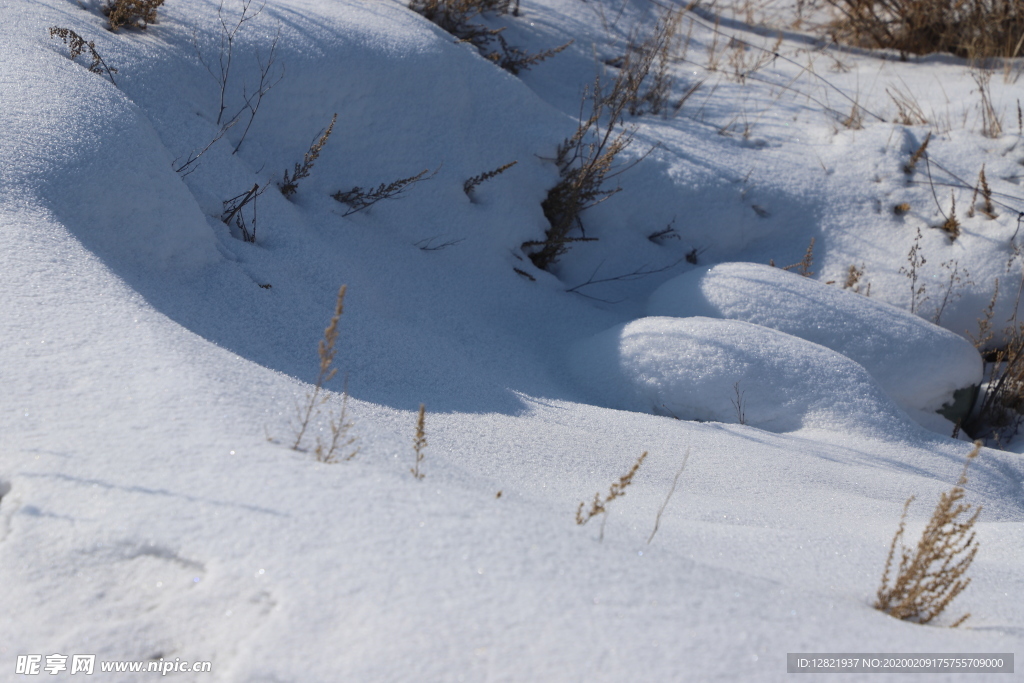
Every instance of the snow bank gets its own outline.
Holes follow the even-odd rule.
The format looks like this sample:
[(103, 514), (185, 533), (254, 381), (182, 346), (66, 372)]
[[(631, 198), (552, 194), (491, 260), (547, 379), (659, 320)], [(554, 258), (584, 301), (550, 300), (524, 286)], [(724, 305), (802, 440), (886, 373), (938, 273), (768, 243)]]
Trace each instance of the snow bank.
[(673, 416), (685, 420), (740, 422), (737, 393), (745, 424), (778, 433), (807, 428), (862, 432), (878, 429), (890, 434), (902, 431), (908, 420), (862, 366), (836, 352), (796, 337), (746, 322), (697, 317), (689, 318), (647, 317), (610, 329), (576, 345), (571, 354), (571, 366), (575, 374), (594, 391), (594, 398), (610, 407)]
[(784, 332), (836, 351), (862, 365), (901, 407), (908, 411), (935, 411), (953, 400), (954, 391), (979, 384), (982, 377), (982, 361), (976, 349), (962, 337), (893, 306), (770, 266), (748, 263), (726, 263), (685, 273), (665, 283), (650, 296), (648, 308), (649, 315), (686, 317), (703, 316), (744, 321)]

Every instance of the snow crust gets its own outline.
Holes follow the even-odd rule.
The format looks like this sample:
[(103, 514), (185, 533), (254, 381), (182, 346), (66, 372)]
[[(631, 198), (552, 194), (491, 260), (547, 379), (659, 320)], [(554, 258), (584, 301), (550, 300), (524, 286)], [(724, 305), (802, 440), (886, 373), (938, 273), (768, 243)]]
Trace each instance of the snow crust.
[(933, 411), (952, 401), (954, 390), (981, 384), (983, 363), (977, 350), (964, 338), (894, 306), (767, 265), (748, 263), (723, 263), (685, 273), (665, 283), (652, 293), (646, 309), (651, 316), (705, 316), (743, 321), (778, 330), (836, 351), (862, 365), (897, 403), (907, 410)]

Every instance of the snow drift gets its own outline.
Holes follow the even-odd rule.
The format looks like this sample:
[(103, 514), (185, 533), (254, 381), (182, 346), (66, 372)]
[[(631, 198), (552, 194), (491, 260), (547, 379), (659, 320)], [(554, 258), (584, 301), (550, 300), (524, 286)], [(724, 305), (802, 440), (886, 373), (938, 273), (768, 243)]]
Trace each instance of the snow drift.
[(650, 297), (647, 310), (651, 316), (703, 316), (743, 321), (778, 330), (833, 350), (862, 365), (900, 406), (909, 412), (938, 410), (952, 402), (956, 390), (978, 385), (982, 378), (982, 361), (976, 349), (963, 338), (902, 309), (776, 268), (752, 263), (726, 263), (685, 273), (663, 284)]
[(578, 344), (571, 352), (573, 370), (585, 385), (589, 385), (602, 404), (615, 408), (673, 416), (683, 420), (740, 422), (774, 432), (789, 432), (804, 428), (860, 432), (881, 430), (893, 434), (904, 431), (909, 421), (861, 365), (831, 350), (797, 337), (746, 322), (697, 317), (688, 318), (648, 317), (612, 328)]

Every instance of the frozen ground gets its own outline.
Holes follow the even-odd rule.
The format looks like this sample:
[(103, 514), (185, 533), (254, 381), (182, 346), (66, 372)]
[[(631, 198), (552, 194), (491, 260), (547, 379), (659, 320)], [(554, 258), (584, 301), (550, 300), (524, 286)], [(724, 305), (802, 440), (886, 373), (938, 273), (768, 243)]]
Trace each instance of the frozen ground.
[[(169, 0), (149, 30), (108, 33), (97, 2), (0, 0), (0, 43), (6, 47), (0, 98), (0, 578), (8, 617), (0, 623), (0, 680), (13, 680), (18, 654), (96, 654), (99, 660), (212, 661), (211, 674), (167, 674), (182, 681), (770, 681), (786, 679), (787, 652), (1024, 652), (1024, 463), (1014, 451), (986, 448), (970, 471), (967, 500), (982, 506), (971, 585), (933, 626), (901, 622), (871, 608), (904, 500), (914, 494), (907, 535), (915, 541), (937, 499), (957, 478), (969, 448), (933, 410), (938, 398), (977, 375), (979, 361), (943, 331), (853, 297), (894, 305), (960, 335), (973, 331), (999, 277), (998, 322), (1011, 316), (1022, 264), (1015, 248), (1024, 174), (1018, 110), (1020, 62), (994, 72), (987, 87), (1004, 132), (985, 137), (978, 81), (960, 60), (823, 49), (810, 34), (750, 27), (741, 14), (700, 9), (684, 18), (672, 68), (674, 101), (701, 83), (675, 115), (631, 117), (637, 137), (624, 156), (648, 156), (618, 178), (623, 191), (582, 216), (590, 242), (577, 242), (549, 273), (535, 268), (520, 246), (545, 234), (542, 200), (556, 180), (555, 147), (576, 130), (582, 91), (634, 27), (652, 25), (656, 8), (641, 1), (524, 0), (520, 16), (498, 18), (510, 43), (536, 51), (575, 41), (567, 50), (515, 77), (398, 3), (382, 0), (272, 0), (237, 32), (224, 98), (228, 120), (257, 87), (262, 63), (272, 83), (246, 133), (247, 113), (191, 166), (177, 170), (219, 134), (219, 57), (225, 55), (216, 1)], [(813, 238), (812, 278), (832, 288), (801, 305), (777, 281), (752, 290), (776, 321), (707, 310), (654, 310), (654, 291), (719, 263), (797, 264)], [(345, 381), (359, 454), (347, 463), (319, 464), (309, 447), (327, 423), (317, 419), (303, 449), (292, 450), (295, 410), (317, 379), (317, 347), (341, 284), (348, 284), (328, 412), (338, 410)], [(879, 357), (852, 360), (806, 325), (838, 296), (901, 324), (874, 326)], [(350, 215), (330, 194), (416, 175), (430, 175), (397, 198)], [(606, 518), (577, 526), (575, 509), (624, 475), (643, 452), (650, 454)], [(260, 184), (255, 244), (221, 221), (223, 202)], [(289, 200), (275, 188), (337, 112), (337, 123), (312, 172)], [(88, 39), (116, 74), (91, 73), (87, 53), (73, 62), (51, 26), (68, 27)], [(971, 189), (983, 164), (997, 204), (994, 218), (970, 209)], [(416, 413), (427, 405), (424, 480), (411, 476)], [(955, 241), (934, 228), (951, 209), (951, 191), (963, 230)], [(465, 195), (465, 180), (513, 161), (519, 164)], [(893, 95), (914, 102), (926, 123), (901, 123)], [(930, 131), (928, 168), (902, 170)], [(925, 258), (912, 282), (908, 254), (914, 244)], [(243, 5), (225, 1), (226, 26), (235, 26)], [(98, 680), (138, 680), (139, 674), (97, 674)], [(738, 424), (737, 383), (749, 418)], [(678, 485), (648, 540), (685, 457)], [(967, 611), (973, 616), (958, 629), (942, 628)], [(66, 672), (23, 679), (78, 680)], [(852, 265), (862, 276), (844, 293)]]

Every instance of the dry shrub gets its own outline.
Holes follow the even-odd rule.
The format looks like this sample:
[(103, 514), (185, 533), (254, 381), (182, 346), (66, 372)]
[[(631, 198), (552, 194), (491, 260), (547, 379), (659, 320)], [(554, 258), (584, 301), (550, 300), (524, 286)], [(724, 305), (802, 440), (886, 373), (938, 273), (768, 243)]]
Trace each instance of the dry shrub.
[(645, 37), (639, 29), (634, 29), (629, 36), (625, 55), (611, 64), (619, 69), (627, 90), (631, 95), (628, 112), (635, 117), (647, 113), (658, 115), (668, 108), (668, 101), (674, 82), (668, 71), (684, 9), (667, 9), (658, 19), (653, 29)]
[(1024, 0), (827, 0), (840, 15), (831, 27), (835, 40), (865, 47), (895, 49), (904, 54), (927, 54), (935, 52), (947, 52), (968, 59), (995, 57), (1013, 58), (1019, 56), (1024, 45)]
[[(909, 498), (905, 504), (899, 527), (892, 540), (876, 602), (874, 607), (896, 618), (922, 624), (932, 621), (969, 585), (971, 578), (963, 578), (977, 552), (973, 527), (981, 511), (980, 506), (971, 513), (972, 505), (962, 502), (969, 463), (980, 453), (981, 441), (975, 442), (956, 485), (949, 491), (942, 494), (914, 552), (902, 544), (906, 515), (914, 497)], [(890, 581), (897, 544), (901, 545), (899, 566)], [(950, 626), (956, 627), (965, 621), (970, 615), (965, 613)]]
[(486, 59), (515, 74), (551, 57), (566, 49), (572, 42), (539, 53), (531, 54), (509, 44), (501, 34), (504, 28), (493, 29), (475, 22), (486, 14), (499, 16), (508, 14), (511, 7), (513, 16), (518, 16), (519, 4), (517, 0), (513, 8), (511, 0), (410, 0), (408, 7), (463, 42), (471, 43)]
[[(997, 446), (1007, 441), (1017, 432), (1024, 417), (1024, 323), (1018, 322), (1015, 314), (1002, 331), (1003, 345), (987, 351), (984, 356), (988, 368), (987, 381), (983, 383), (976, 407), (971, 417), (963, 427), (973, 437), (991, 439)], [(979, 322), (979, 334), (973, 340), (977, 349), (985, 348), (995, 337), (992, 320), (999, 293), (999, 280), (996, 279), (994, 293)]]
[[(265, 190), (267, 186), (260, 187), (259, 183), (254, 183), (252, 188), (222, 203), (224, 210), (221, 217), (222, 221), (229, 226), (234, 222), (242, 237), (243, 241), (250, 243), (255, 243), (257, 222), (256, 201)], [(251, 222), (246, 222), (244, 208), (251, 204)]]
[(115, 32), (123, 26), (145, 29), (148, 25), (157, 21), (157, 8), (163, 4), (165, 0), (111, 0), (105, 7), (103, 11), (108, 18), (110, 30)]
[[(633, 142), (635, 129), (625, 124), (625, 114), (659, 113), (664, 109), (672, 83), (667, 72), (670, 51), (684, 9), (669, 9), (662, 14), (648, 37), (641, 39), (638, 32), (631, 34), (625, 55), (609, 65), (617, 68), (617, 75), (609, 87), (599, 73), (591, 87), (584, 89), (578, 126), (575, 133), (560, 144), (554, 160), (559, 170), (559, 182), (549, 190), (541, 206), (549, 224), (545, 239), (525, 242), (521, 247), (539, 269), (547, 269), (558, 261), (575, 242), (596, 240), (586, 235), (580, 216), (583, 212), (616, 194), (621, 188), (610, 188), (605, 184), (641, 161), (653, 148), (626, 165), (616, 165), (616, 157)], [(589, 99), (590, 115), (585, 119), (583, 113)]]

